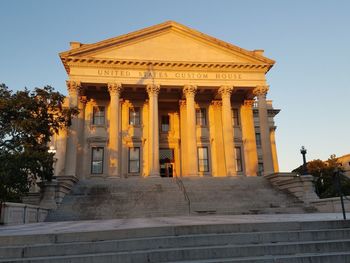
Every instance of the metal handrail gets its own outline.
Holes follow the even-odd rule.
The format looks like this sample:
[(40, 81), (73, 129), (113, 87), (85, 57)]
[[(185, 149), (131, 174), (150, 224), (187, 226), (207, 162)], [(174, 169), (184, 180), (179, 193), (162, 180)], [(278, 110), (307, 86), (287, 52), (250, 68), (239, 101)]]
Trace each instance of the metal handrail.
[(188, 204), (188, 212), (190, 216), (191, 213), (191, 202), (185, 187), (180, 177), (176, 176), (173, 177), (179, 188), (183, 194)]

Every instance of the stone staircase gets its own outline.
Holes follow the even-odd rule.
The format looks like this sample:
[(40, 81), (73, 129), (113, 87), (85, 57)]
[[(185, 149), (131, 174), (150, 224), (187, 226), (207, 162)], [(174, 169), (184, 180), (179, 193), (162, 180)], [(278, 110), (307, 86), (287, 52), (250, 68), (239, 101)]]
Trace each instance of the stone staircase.
[(182, 193), (172, 178), (133, 178), (103, 179), (95, 178), (97, 179), (80, 180), (73, 188), (70, 194), (65, 196), (62, 203), (58, 209), (50, 211), (46, 221), (56, 221), (77, 220), (98, 219), (125, 218), (150, 217), (165, 216), (184, 215), (188, 214), (188, 205)]
[(183, 178), (182, 180), (191, 204), (191, 212), (194, 214), (267, 214), (276, 213), (297, 213), (314, 212), (313, 208), (307, 207), (300, 200), (289, 194), (276, 189), (272, 186), (270, 182), (263, 177), (206, 177), (202, 178)]
[[(176, 225), (169, 225), (102, 230), (95, 231), (87, 230), (68, 232), (63, 227), (60, 231), (50, 229), (50, 233), (35, 234), (30, 232), (24, 234), (8, 235), (0, 234), (0, 262), (25, 262), (38, 263), (42, 262), (61, 263), (66, 262), (75, 263), (90, 262), (88, 263), (115, 262), (129, 263), (134, 262), (227, 262), (282, 263), (350, 263), (350, 221), (336, 221), (284, 222), (277, 222), (251, 223), (224, 223)], [(102, 220), (100, 224), (108, 224)], [(225, 222), (230, 222), (228, 217)], [(113, 223), (118, 226), (118, 221)]]
[(66, 195), (58, 209), (50, 211), (46, 221), (84, 220), (97, 219), (152, 217), (197, 214), (254, 214), (289, 213), (302, 213), (309, 212), (302, 202), (291, 195), (277, 190), (263, 177), (229, 177), (221, 178), (204, 177), (200, 178), (184, 178), (180, 179), (166, 178), (147, 178), (105, 179), (99, 178), (79, 181), (73, 188), (70, 194)]

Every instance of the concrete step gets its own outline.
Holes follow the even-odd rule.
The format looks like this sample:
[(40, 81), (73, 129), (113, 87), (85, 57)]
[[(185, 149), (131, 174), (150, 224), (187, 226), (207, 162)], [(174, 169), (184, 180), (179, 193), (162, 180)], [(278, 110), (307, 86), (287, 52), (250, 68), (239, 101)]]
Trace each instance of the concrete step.
[(45, 244), (40, 244), (27, 246), (8, 246), (0, 247), (0, 258), (21, 258), (57, 256), (96, 253), (102, 253), (144, 250), (163, 248), (183, 248), (197, 246), (242, 245), (247, 244), (291, 242), (331, 240), (350, 239), (350, 229), (328, 229), (324, 230), (292, 231), (257, 232), (258, 233), (237, 233), (215, 234), (186, 235), (180, 236), (170, 236), (142, 238), (119, 240), (108, 240), (96, 242), (94, 241)]
[(48, 257), (17, 258), (13, 259), (0, 260), (0, 262), (30, 262), (32, 263), (49, 261), (53, 263), (66, 262), (74, 263), (79, 262), (160, 262), (196, 260), (214, 259), (238, 257), (246, 257), (271, 255), (291, 255), (308, 253), (329, 252), (346, 252), (350, 251), (350, 240), (333, 240), (329, 241), (293, 242), (287, 242), (272, 244), (265, 244), (233, 245), (210, 246), (160, 249), (130, 251), (122, 252), (98, 253), (92, 253), (76, 255), (72, 255)]

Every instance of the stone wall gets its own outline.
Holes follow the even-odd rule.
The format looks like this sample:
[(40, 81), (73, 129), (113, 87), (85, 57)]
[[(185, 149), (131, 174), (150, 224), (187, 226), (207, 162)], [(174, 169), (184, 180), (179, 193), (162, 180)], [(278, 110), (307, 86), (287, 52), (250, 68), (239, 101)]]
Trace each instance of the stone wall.
[(48, 209), (44, 209), (37, 206), (19, 203), (5, 202), (1, 204), (0, 211), (0, 224), (9, 225), (13, 225), (30, 223), (43, 222), (48, 214)]

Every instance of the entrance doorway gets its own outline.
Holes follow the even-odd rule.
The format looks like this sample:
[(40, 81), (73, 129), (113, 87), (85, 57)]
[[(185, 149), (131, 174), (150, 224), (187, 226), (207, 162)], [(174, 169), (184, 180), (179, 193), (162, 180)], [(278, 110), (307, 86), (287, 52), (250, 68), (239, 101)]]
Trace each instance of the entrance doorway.
[(174, 153), (173, 149), (167, 148), (160, 148), (159, 151), (160, 172), (160, 176), (163, 177), (173, 177), (174, 169)]

